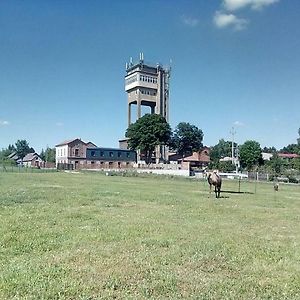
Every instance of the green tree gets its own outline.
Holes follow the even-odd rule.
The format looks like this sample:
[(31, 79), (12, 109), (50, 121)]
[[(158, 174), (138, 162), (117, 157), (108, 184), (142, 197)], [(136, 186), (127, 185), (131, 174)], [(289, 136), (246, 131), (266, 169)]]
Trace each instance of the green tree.
[(147, 114), (142, 117), (138, 119), (135, 123), (130, 124), (126, 132), (125, 137), (129, 138), (128, 143), (129, 148), (133, 150), (140, 150), (145, 156), (145, 160), (148, 165), (151, 161), (151, 158), (156, 146), (161, 145), (168, 145), (170, 140), (171, 134), (172, 132), (170, 126), (165, 119), (165, 118), (160, 115), (156, 114)]
[(247, 170), (252, 170), (254, 166), (258, 166), (263, 163), (260, 144), (258, 142), (251, 140), (249, 140), (239, 147), (239, 153), (241, 166), (247, 168)]
[(202, 130), (195, 126), (185, 122), (181, 122), (176, 126), (173, 137), (172, 138), (171, 144), (173, 149), (177, 151), (178, 154), (185, 156), (192, 154), (193, 151), (200, 151), (203, 146), (202, 142), (203, 140), (203, 134)]
[(280, 150), (280, 152), (287, 153), (293, 153), (300, 154), (300, 145), (296, 144), (290, 144), (286, 146)]
[(45, 152), (43, 148), (42, 149), (40, 153), (40, 157), (45, 161)]
[(2, 161), (7, 159), (9, 155), (15, 151), (15, 147), (13, 145), (9, 145), (8, 148), (3, 148), (5, 149), (0, 150), (0, 160)]
[[(225, 157), (231, 157), (232, 155), (232, 142), (230, 141), (226, 141), (223, 139), (221, 139), (217, 145), (213, 146), (210, 153), (210, 157), (212, 161), (217, 161)], [(234, 149), (238, 148), (237, 147), (237, 145), (235, 142), (234, 144)]]
[(271, 147), (264, 147), (262, 150), (262, 152), (267, 153), (276, 153), (277, 151), (275, 147), (273, 146)]
[(56, 152), (55, 148), (51, 148), (47, 146), (46, 150), (45, 151), (45, 159), (43, 159), (47, 162), (50, 162), (55, 163)]
[(21, 160), (29, 153), (31, 153), (32, 149), (32, 148), (29, 147), (29, 143), (25, 140), (17, 140), (16, 144), (15, 142), (16, 153)]
[(275, 153), (272, 158), (271, 158), (269, 163), (271, 167), (272, 170), (276, 176), (281, 174), (282, 172), (283, 164), (283, 160), (279, 157), (277, 153)]

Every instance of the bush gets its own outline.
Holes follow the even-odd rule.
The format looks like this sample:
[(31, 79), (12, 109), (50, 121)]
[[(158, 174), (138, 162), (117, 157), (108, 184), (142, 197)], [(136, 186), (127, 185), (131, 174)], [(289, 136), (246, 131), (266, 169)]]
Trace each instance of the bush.
[(289, 183), (297, 183), (295, 184), (299, 183), (299, 179), (295, 178), (297, 177), (292, 176), (288, 176), (288, 179)]

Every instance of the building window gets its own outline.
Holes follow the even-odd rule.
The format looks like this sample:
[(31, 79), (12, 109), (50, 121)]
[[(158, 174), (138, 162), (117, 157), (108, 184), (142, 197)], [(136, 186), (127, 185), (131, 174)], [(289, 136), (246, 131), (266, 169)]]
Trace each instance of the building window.
[(100, 156), (103, 157), (104, 156), (104, 152), (102, 151), (100, 151)]
[(127, 152), (126, 155), (127, 158), (131, 157), (130, 156), (130, 152)]
[(79, 149), (75, 149), (75, 156), (79, 156)]
[(95, 151), (91, 151), (91, 156), (94, 157), (95, 157)]
[(122, 154), (120, 153), (122, 152), (118, 152), (118, 157), (120, 158)]

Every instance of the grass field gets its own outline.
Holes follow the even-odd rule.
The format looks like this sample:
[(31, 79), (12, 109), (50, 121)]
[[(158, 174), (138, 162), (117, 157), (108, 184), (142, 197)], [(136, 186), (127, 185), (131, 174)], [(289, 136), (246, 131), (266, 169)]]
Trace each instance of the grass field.
[(96, 173), (0, 173), (0, 299), (176, 299), (300, 299), (300, 185), (280, 185), (279, 192), (275, 193), (271, 184), (258, 184), (243, 182), (241, 188), (242, 193), (233, 193), (239, 189), (236, 181), (225, 181), (222, 189), (228, 191), (218, 200), (209, 195), (207, 183), (183, 178), (106, 176)]

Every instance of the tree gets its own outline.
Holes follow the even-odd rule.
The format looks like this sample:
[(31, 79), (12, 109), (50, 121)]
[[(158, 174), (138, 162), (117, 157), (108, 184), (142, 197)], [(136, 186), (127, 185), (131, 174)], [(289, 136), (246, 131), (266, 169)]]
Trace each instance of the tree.
[(47, 146), (47, 147), (44, 154), (45, 155), (45, 159), (43, 159), (47, 162), (50, 162), (55, 163), (56, 156), (56, 152), (55, 148), (51, 148)]
[(130, 124), (126, 132), (125, 137), (129, 138), (128, 143), (129, 148), (133, 150), (140, 150), (145, 156), (145, 160), (148, 165), (151, 161), (151, 158), (156, 146), (161, 145), (168, 145), (170, 141), (171, 134), (171, 130), (170, 126), (167, 122), (163, 116), (156, 114), (147, 114), (142, 117), (138, 119), (135, 123)]
[(41, 154), (40, 152), (40, 156), (44, 161), (49, 162), (55, 162), (56, 151), (55, 148), (51, 148), (47, 146), (46, 150), (42, 149)]
[[(230, 141), (226, 141), (223, 139), (221, 139), (217, 145), (213, 146), (210, 153), (210, 157), (212, 161), (217, 161), (225, 157), (231, 157), (232, 155), (232, 142)], [(236, 149), (237, 145), (238, 144), (234, 143), (234, 149)]]
[(299, 127), (298, 132), (299, 138), (297, 139), (297, 143), (300, 148), (300, 129)]
[(17, 140), (16, 144), (15, 142), (16, 153), (21, 160), (29, 153), (31, 153), (31, 149), (33, 148), (30, 148), (28, 142), (25, 140)]
[(272, 154), (277, 152), (276, 148), (273, 146), (271, 147), (264, 147), (262, 150), (262, 152), (267, 153), (271, 153)]
[(15, 151), (16, 150), (14, 146), (9, 144), (8, 148), (7, 148), (0, 150), (0, 160), (2, 161), (7, 159), (9, 155)]
[(280, 152), (287, 153), (293, 153), (300, 154), (300, 145), (296, 144), (290, 144), (286, 146), (280, 150)]
[(249, 140), (239, 147), (239, 151), (241, 166), (247, 168), (247, 170), (251, 170), (255, 166), (257, 166), (263, 163), (260, 144), (258, 142), (251, 140)]
[(276, 176), (281, 174), (283, 166), (283, 160), (279, 157), (277, 153), (276, 152), (270, 160), (270, 163), (269, 161), (272, 170)]
[(195, 126), (185, 122), (180, 122), (176, 127), (174, 133), (171, 144), (173, 149), (177, 151), (177, 153), (184, 156), (192, 154), (192, 152), (201, 150), (203, 146), (202, 142), (203, 138), (203, 134), (202, 130)]

